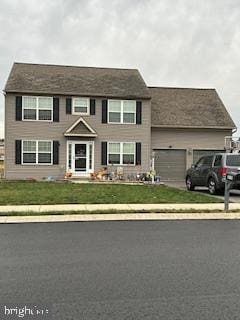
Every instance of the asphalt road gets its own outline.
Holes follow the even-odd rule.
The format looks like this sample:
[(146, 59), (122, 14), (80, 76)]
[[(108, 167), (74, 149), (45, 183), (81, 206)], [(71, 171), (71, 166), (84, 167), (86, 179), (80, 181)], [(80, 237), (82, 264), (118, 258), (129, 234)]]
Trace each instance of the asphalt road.
[(52, 306), (53, 319), (96, 320), (134, 319), (161, 320), (177, 320), (181, 319), (204, 320), (240, 319), (240, 221), (137, 221), (133, 222), (99, 222), (32, 224), (0, 225), (0, 304), (31, 303)]

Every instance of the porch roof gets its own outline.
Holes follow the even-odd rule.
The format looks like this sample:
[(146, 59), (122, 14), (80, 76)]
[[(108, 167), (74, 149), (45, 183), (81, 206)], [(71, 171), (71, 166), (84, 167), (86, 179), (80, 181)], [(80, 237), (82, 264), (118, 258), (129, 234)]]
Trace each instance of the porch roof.
[(65, 131), (64, 136), (69, 137), (75, 137), (73, 136), (82, 137), (97, 137), (97, 134), (95, 130), (81, 117), (76, 121)]

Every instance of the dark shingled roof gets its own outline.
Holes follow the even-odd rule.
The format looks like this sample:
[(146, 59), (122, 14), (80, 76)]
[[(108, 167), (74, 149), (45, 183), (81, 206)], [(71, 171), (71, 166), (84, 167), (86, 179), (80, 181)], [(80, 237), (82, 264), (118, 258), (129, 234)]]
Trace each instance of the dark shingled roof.
[(201, 89), (183, 88), (149, 87), (152, 98), (152, 126), (181, 127), (195, 127), (202, 128), (200, 127), (208, 128), (206, 127), (232, 128), (236, 127), (215, 89)]
[(58, 65), (33, 64), (21, 63), (14, 63), (4, 90), (6, 92), (24, 93), (45, 94), (55, 94), (91, 96), (95, 96), (123, 98), (142, 98), (151, 99), (149, 91), (146, 85), (138, 70), (134, 69), (97, 68), (93, 67), (62, 66)]

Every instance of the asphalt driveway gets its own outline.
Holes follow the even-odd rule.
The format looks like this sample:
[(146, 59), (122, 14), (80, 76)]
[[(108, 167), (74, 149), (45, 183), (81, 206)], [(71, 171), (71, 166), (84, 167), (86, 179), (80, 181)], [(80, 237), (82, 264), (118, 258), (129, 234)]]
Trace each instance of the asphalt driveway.
[[(182, 190), (186, 190), (186, 186), (184, 181), (175, 181), (167, 182), (169, 181), (164, 181), (164, 183), (168, 186), (174, 187)], [(240, 203), (240, 190), (231, 190), (230, 193), (230, 202)], [(203, 194), (209, 194), (208, 189), (207, 187), (196, 187), (195, 190), (197, 192), (199, 192)], [(218, 195), (214, 197), (216, 197), (223, 200), (224, 198), (224, 196)]]

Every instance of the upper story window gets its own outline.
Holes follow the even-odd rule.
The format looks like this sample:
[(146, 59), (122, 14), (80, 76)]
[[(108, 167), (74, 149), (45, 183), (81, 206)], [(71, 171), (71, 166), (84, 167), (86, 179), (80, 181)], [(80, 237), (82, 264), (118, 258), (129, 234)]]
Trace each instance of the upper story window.
[(136, 101), (132, 100), (108, 100), (108, 123), (112, 123), (131, 124), (135, 124), (136, 122)]
[(53, 98), (51, 97), (40, 97), (28, 96), (24, 96), (23, 98), (22, 119), (22, 120), (49, 121), (53, 121)]
[(89, 98), (84, 98), (78, 97), (80, 98), (74, 98), (72, 99), (73, 105), (73, 114), (88, 115), (90, 114), (90, 107)]

